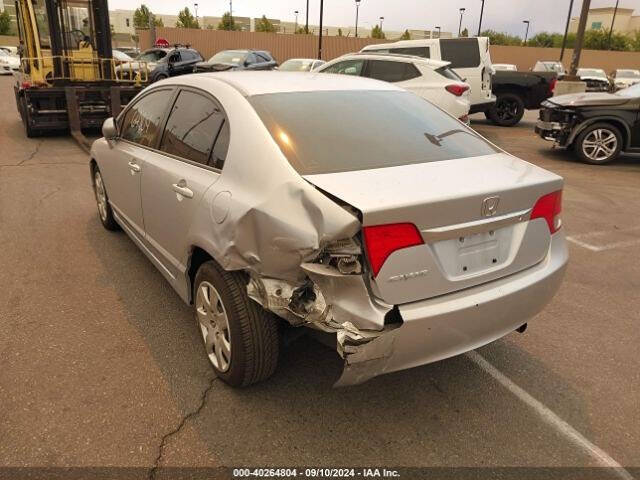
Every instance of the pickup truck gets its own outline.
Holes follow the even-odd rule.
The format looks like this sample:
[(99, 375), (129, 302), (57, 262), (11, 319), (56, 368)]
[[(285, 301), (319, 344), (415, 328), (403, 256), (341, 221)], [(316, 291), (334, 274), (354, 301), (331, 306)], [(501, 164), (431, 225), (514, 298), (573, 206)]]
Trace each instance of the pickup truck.
[(492, 77), (492, 92), (496, 97), (496, 102), (489, 110), (485, 111), (485, 116), (494, 123), (501, 126), (514, 126), (520, 121), (524, 114), (525, 109), (538, 109), (543, 101), (552, 96), (557, 78), (556, 72), (528, 72), (506, 71), (496, 71)]

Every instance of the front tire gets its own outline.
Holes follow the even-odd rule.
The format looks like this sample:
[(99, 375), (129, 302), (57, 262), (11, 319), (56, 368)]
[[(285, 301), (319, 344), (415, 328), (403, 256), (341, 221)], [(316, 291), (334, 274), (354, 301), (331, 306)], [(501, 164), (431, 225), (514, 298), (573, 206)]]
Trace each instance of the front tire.
[(582, 161), (592, 164), (599, 165), (605, 164), (614, 160), (620, 153), (622, 146), (622, 136), (620, 130), (616, 127), (607, 123), (597, 123), (588, 127), (579, 134), (574, 143), (574, 149)]
[(517, 124), (523, 117), (525, 109), (523, 100), (519, 95), (512, 93), (505, 93), (499, 95), (496, 101), (489, 110), (487, 115), (490, 120), (497, 125), (509, 127)]
[(196, 275), (194, 285), (194, 306), (196, 322), (202, 335), (207, 355), (216, 375), (229, 385), (236, 387), (243, 387), (269, 378), (276, 369), (279, 352), (279, 337), (276, 317), (248, 297), (246, 287), (246, 278), (242, 273), (225, 271), (212, 260), (201, 265)]
[(101, 222), (105, 229), (112, 231), (116, 231), (120, 228), (114, 218), (113, 211), (109, 203), (108, 196), (106, 190), (100, 171), (96, 165), (93, 169), (93, 185), (98, 211), (98, 215)]

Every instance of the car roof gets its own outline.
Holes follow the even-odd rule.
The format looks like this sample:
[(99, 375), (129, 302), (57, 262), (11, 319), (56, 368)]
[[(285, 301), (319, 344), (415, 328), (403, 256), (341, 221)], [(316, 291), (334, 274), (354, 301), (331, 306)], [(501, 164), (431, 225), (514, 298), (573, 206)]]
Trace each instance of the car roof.
[(389, 83), (361, 77), (321, 73), (283, 72), (278, 71), (245, 71), (241, 72), (220, 72), (196, 74), (174, 77), (164, 82), (193, 86), (206, 90), (208, 86), (213, 87), (220, 81), (225, 82), (246, 96), (277, 93), (324, 91), (354, 91), (371, 90), (382, 91), (402, 91), (404, 90)]
[(383, 60), (402, 61), (416, 63), (434, 68), (435, 69), (445, 66), (450, 65), (451, 62), (431, 59), (418, 56), (402, 54), (388, 53), (359, 52), (344, 55), (334, 60), (339, 60), (347, 58), (355, 58), (376, 59)]

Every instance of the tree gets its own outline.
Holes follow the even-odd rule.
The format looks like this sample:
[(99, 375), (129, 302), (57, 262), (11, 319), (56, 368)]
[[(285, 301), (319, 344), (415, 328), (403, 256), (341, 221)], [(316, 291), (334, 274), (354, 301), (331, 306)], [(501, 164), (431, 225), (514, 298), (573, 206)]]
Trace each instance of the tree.
[(304, 28), (306, 27), (298, 27), (298, 28), (295, 32), (295, 34), (306, 34), (310, 33)]
[[(134, 28), (141, 28), (145, 29), (150, 27), (150, 20), (152, 13), (148, 7), (144, 3), (140, 7), (135, 10), (134, 15)], [(162, 19), (155, 18), (154, 22), (156, 26), (163, 27), (164, 25)]]
[(371, 38), (380, 39), (385, 39), (386, 37), (384, 33), (379, 25), (375, 25), (371, 31)]
[(640, 51), (640, 30), (636, 30), (630, 37), (629, 43), (630, 49), (636, 51)]
[(585, 32), (584, 43), (584, 49), (607, 50), (609, 49), (619, 51), (625, 51), (630, 49), (629, 42), (629, 37), (619, 33), (615, 32), (612, 35), (609, 43), (609, 32), (604, 29), (592, 29)]
[(178, 19), (176, 23), (176, 28), (185, 28), (198, 29), (200, 28), (198, 22), (187, 7), (186, 7), (178, 13)]
[(518, 45), (518, 46), (522, 44), (522, 39), (519, 37), (500, 32), (497, 32), (493, 30), (486, 30), (481, 32), (481, 36), (489, 38), (491, 45)]
[(409, 40), (411, 39), (411, 35), (407, 28), (400, 38), (400, 40)]
[(7, 10), (3, 10), (0, 14), (0, 35), (7, 35), (11, 33), (11, 18)]
[(468, 37), (469, 35), (468, 29), (466, 28), (464, 28), (461, 33), (460, 36), (461, 37)]
[(559, 35), (560, 46), (562, 41), (562, 35), (556, 33), (540, 32), (529, 39), (527, 43), (529, 46), (550, 48), (555, 46), (557, 42)]
[(214, 30), (215, 28), (216, 27), (212, 24), (208, 24), (206, 27), (207, 30)]
[(238, 25), (236, 25), (234, 20), (230, 12), (226, 12), (222, 17), (218, 25), (218, 30), (236, 31), (241, 29)]
[(255, 27), (255, 31), (258, 32), (276, 33), (276, 28), (270, 20), (266, 18), (266, 15), (263, 15), (261, 19), (256, 23)]
[(341, 37), (343, 36), (343, 32), (341, 28), (338, 28), (337, 36)]

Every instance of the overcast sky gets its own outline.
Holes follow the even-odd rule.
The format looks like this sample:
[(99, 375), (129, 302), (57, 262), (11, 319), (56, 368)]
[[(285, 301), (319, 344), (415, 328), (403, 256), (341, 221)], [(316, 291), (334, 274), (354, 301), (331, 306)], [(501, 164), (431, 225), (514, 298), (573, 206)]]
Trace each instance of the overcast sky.
[[(384, 16), (384, 30), (431, 29), (437, 25), (441, 26), (443, 31), (458, 32), (459, 8), (466, 8), (463, 18), (463, 28), (467, 27), (472, 34), (477, 31), (482, 0), (361, 0), (359, 24), (368, 28), (379, 22), (379, 17)], [(554, 31), (563, 32), (570, 0), (485, 0), (483, 27), (524, 36), (525, 27), (522, 20), (531, 20), (530, 34), (542, 31)], [(306, 0), (233, 0), (233, 11), (235, 15), (257, 17), (264, 15), (268, 17), (291, 21), (295, 19), (294, 11), (299, 10), (299, 24), (304, 22)], [(355, 0), (324, 0), (324, 24), (335, 26), (352, 26), (355, 20)], [(134, 9), (142, 3), (146, 4), (156, 13), (175, 14), (186, 5), (193, 11), (193, 0), (108, 0), (110, 8)], [(220, 16), (229, 9), (229, 0), (198, 0), (198, 15)], [(320, 0), (309, 0), (310, 24), (318, 24)], [(635, 8), (636, 14), (640, 14), (640, 0), (620, 0), (620, 7)], [(591, 8), (613, 6), (616, 0), (591, 0)], [(579, 16), (582, 0), (575, 0), (572, 16)]]

